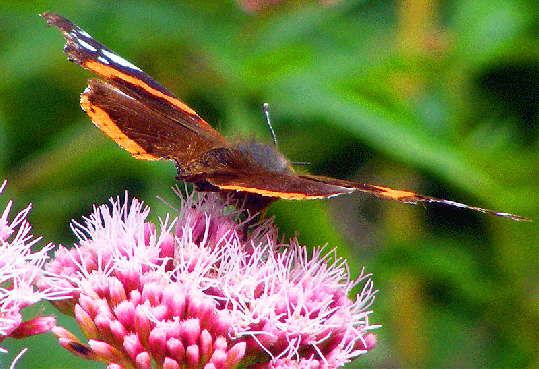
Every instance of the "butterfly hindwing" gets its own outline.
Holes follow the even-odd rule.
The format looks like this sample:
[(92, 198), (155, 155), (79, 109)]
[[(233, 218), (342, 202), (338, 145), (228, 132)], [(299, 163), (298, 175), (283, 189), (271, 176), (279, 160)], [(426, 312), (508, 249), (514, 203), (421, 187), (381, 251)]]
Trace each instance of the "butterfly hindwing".
[(135, 158), (147, 160), (170, 159), (174, 158), (183, 162), (187, 162), (218, 143), (214, 141), (199, 139), (198, 134), (173, 120), (149, 108), (138, 100), (130, 97), (104, 81), (92, 79), (88, 82), (88, 87), (81, 97), (81, 106), (99, 128), (123, 148), (132, 154)]

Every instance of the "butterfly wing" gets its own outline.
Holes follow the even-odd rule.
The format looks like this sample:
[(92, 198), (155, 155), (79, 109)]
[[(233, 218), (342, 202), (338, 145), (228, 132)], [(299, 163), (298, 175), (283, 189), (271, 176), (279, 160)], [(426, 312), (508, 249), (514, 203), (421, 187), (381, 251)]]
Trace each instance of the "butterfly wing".
[(189, 125), (179, 124), (178, 121), (163, 115), (144, 104), (139, 100), (125, 94), (105, 81), (92, 79), (88, 83), (88, 87), (81, 96), (81, 105), (96, 125), (119, 145), (130, 153), (136, 158), (146, 160), (175, 159), (181, 163), (187, 162), (216, 145), (216, 140), (200, 139), (200, 134), (195, 130), (189, 129)]
[(81, 105), (97, 126), (135, 157), (148, 160), (178, 158), (181, 163), (211, 148), (227, 145), (227, 141), (193, 110), (144, 72), (95, 40), (90, 35), (68, 20), (57, 14), (45, 13), (41, 15), (48, 23), (60, 29), (67, 42), (64, 49), (70, 60), (104, 78), (107, 82), (90, 80), (88, 87), (81, 97)]
[(311, 181), (331, 185), (372, 194), (378, 197), (389, 199), (409, 204), (428, 203), (437, 203), (454, 207), (468, 209), (501, 217), (519, 221), (530, 221), (529, 219), (519, 216), (504, 212), (499, 212), (474, 206), (470, 206), (462, 203), (421, 195), (410, 191), (398, 190), (386, 187), (336, 179), (323, 176), (301, 175), (299, 177), (307, 181)]

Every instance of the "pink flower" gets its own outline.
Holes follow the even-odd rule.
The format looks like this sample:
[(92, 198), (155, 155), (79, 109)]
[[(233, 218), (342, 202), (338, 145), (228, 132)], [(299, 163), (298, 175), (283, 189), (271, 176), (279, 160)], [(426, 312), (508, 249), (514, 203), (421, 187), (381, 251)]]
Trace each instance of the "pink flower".
[[(316, 368), (341, 366), (373, 348), (375, 344), (375, 336), (367, 331), (376, 327), (368, 323), (369, 308), (374, 298), (373, 284), (366, 274), (351, 282), (345, 261), (336, 257), (334, 252), (323, 256), (322, 249), (315, 249), (311, 254), (294, 240), (287, 244), (277, 243), (277, 231), (270, 219), (251, 226), (252, 221), (242, 221), (242, 212), (229, 210), (229, 205), (214, 194), (205, 194), (196, 202), (192, 195), (182, 201), (177, 219), (170, 221), (168, 215), (160, 223), (160, 233), (152, 223), (145, 223), (150, 210), (134, 198), (129, 205), (127, 195), (122, 206), (118, 200), (111, 200), (111, 206), (99, 206), (83, 224), (74, 223), (73, 228), (80, 242), (70, 249), (61, 247), (45, 268), (51, 274), (40, 281), (41, 289), (73, 288), (68, 300), (53, 302), (62, 309), (75, 317), (88, 340), (87, 346), (65, 329), (57, 326), (53, 331), (63, 347), (82, 357), (107, 363), (109, 368), (171, 368), (197, 367), (204, 368), (274, 368), (295, 367)], [(354, 302), (347, 296), (357, 283), (363, 283), (363, 289)]]
[[(47, 252), (53, 247), (49, 244), (36, 252), (32, 252), (32, 247), (41, 239), (33, 237), (30, 233), (31, 227), (25, 218), (31, 209), (31, 205), (20, 211), (10, 223), (8, 218), (13, 202), (9, 201), (0, 218), (0, 343), (7, 337), (22, 338), (50, 331), (55, 323), (54, 317), (38, 317), (27, 321), (23, 321), (21, 310), (43, 299), (55, 298), (56, 291), (46, 290), (38, 291), (34, 290), (33, 285), (41, 273), (41, 269), (47, 258)], [(7, 181), (6, 180), (0, 186), (0, 195), (5, 188)]]

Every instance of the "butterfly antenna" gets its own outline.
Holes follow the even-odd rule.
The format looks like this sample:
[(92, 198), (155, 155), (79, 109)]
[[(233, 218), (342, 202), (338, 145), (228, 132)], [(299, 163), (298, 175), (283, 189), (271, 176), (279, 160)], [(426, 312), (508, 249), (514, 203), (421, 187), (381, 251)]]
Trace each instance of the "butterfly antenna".
[(269, 115), (269, 105), (268, 103), (264, 103), (263, 106), (263, 111), (265, 115), (267, 122), (267, 124), (271, 132), (271, 133), (275, 147), (279, 147), (278, 146), (277, 138), (271, 123)]
[[(272, 135), (275, 147), (277, 148), (278, 146), (277, 138), (271, 123), (269, 115), (269, 104), (264, 102), (263, 107), (263, 111), (266, 117), (267, 123)], [(310, 163), (308, 162), (293, 162), (290, 164), (295, 165), (310, 165)]]

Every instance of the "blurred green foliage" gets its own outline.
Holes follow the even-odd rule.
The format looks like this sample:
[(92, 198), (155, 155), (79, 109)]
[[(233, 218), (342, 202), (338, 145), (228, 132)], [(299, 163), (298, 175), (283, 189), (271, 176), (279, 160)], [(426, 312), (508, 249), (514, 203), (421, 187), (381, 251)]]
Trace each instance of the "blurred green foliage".
[[(48, 28), (38, 14), (47, 10), (61, 13), (169, 88), (227, 137), (252, 136), (271, 142), (261, 110), (262, 103), (268, 101), (280, 149), (294, 161), (309, 162), (309, 172), (407, 189), (539, 219), (538, 111), (539, 107), (539, 11), (535, 0), (458, 0), (449, 2), (297, 1), (268, 3), (244, 0), (243, 7), (232, 1), (92, 1), (1, 2), (0, 13), (0, 177), (10, 181), (1, 201), (2, 208), (10, 197), (18, 210), (32, 202), (35, 206), (30, 218), (35, 234), (45, 236), (43, 241), (67, 244), (75, 242), (68, 223), (90, 213), (93, 206), (128, 191), (152, 206), (154, 219), (170, 210), (156, 196), (177, 204), (170, 187), (175, 185), (173, 164), (136, 161), (95, 128), (77, 104), (90, 73), (65, 60), (61, 33)], [(354, 195), (325, 201), (275, 203), (270, 209), (286, 237), (298, 232), (301, 243), (338, 247), (339, 256), (348, 257), (353, 276), (365, 265), (379, 290), (370, 322), (380, 325), (377, 348), (348, 367), (388, 367), (530, 368), (538, 366), (539, 329), (538, 223), (520, 223), (442, 206), (417, 207)], [(16, 368), (97, 368), (105, 366), (70, 357), (49, 334), (29, 342), (4, 341), (11, 352), (0, 357), (6, 367), (20, 347), (31, 346)], [(28, 316), (41, 313), (33, 308)]]

